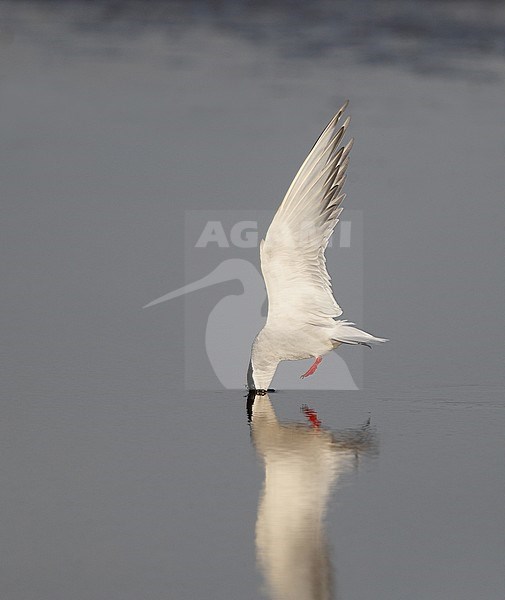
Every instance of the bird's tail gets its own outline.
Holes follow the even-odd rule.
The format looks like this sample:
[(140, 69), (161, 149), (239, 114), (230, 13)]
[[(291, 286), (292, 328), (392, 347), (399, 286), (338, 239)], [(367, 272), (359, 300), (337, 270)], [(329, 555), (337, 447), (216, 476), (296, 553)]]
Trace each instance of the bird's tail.
[(349, 344), (354, 345), (358, 344), (370, 346), (372, 344), (379, 344), (389, 341), (388, 339), (376, 337), (353, 326), (355, 324), (345, 320), (337, 320), (335, 324), (335, 328), (332, 336), (332, 340), (341, 344)]

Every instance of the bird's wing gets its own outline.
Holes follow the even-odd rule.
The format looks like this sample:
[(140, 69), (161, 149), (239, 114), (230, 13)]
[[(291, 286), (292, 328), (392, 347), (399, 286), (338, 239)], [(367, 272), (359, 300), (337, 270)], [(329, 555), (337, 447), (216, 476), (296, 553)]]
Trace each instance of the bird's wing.
[(327, 271), (324, 252), (342, 209), (340, 205), (345, 196), (342, 192), (352, 139), (345, 146), (340, 144), (350, 122), (349, 116), (341, 125), (339, 121), (347, 105), (347, 101), (322, 133), (296, 175), (272, 221), (260, 250), (262, 271), (267, 290), (269, 303), (268, 320), (272, 322), (289, 319), (293, 325), (307, 323), (320, 324), (327, 323), (328, 317), (336, 317), (342, 314), (342, 310), (334, 299), (329, 275)]

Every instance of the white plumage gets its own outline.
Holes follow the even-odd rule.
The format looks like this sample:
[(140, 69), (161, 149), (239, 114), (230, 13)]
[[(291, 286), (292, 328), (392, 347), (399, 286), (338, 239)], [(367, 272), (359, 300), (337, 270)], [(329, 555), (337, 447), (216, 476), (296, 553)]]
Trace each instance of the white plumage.
[(341, 204), (345, 197), (342, 192), (353, 141), (341, 144), (350, 122), (349, 116), (339, 125), (340, 119), (347, 106), (347, 101), (324, 130), (299, 170), (287, 192), (260, 246), (261, 267), (268, 295), (268, 316), (266, 324), (253, 342), (248, 377), (249, 389), (266, 390), (271, 382), (278, 364), (281, 360), (296, 360), (314, 357), (316, 362), (302, 377), (313, 374), (323, 356), (343, 343), (367, 345), (387, 341), (353, 327), (353, 323), (335, 319), (343, 313), (333, 296), (330, 278), (326, 268), (325, 249), (342, 211)]

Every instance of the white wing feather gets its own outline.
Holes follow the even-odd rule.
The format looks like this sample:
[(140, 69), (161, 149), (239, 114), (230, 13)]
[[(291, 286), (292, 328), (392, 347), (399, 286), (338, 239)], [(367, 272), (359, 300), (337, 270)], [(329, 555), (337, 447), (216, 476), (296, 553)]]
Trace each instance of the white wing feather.
[(272, 323), (290, 320), (292, 327), (309, 323), (316, 325), (327, 325), (329, 318), (337, 317), (343, 313), (333, 296), (330, 278), (326, 268), (324, 252), (342, 209), (340, 205), (345, 196), (342, 192), (352, 139), (344, 146), (338, 147), (350, 122), (349, 116), (340, 127), (338, 123), (348, 103), (347, 101), (324, 130), (299, 170), (287, 192), (260, 246), (261, 266), (268, 294), (268, 321)]

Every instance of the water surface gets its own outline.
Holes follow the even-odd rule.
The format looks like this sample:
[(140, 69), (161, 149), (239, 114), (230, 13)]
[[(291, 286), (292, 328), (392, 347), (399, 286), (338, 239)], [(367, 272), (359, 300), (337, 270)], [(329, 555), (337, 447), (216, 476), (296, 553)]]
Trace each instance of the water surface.
[[(10, 600), (243, 598), (281, 597), (396, 600), (500, 600), (504, 597), (503, 434), (503, 280), (498, 270), (503, 251), (504, 138), (503, 8), (500, 3), (344, 3), (339, 8), (316, 2), (311, 10), (278, 2), (255, 9), (233, 3), (149, 3), (152, 13), (137, 3), (4, 2), (1, 9), (0, 63), (2, 218), (2, 531), (3, 549), (1, 595)], [(315, 136), (346, 97), (350, 97), (355, 142), (347, 187), (347, 206), (364, 212), (364, 327), (392, 340), (364, 357), (364, 390), (351, 392), (277, 391), (248, 414), (244, 394), (219, 389), (193, 393), (184, 388), (184, 303), (182, 298), (149, 313), (139, 308), (164, 292), (184, 285), (184, 210), (276, 207)], [(198, 309), (207, 313), (225, 293), (237, 293), (230, 283), (197, 297)], [(345, 297), (345, 282), (334, 281), (336, 299)], [(353, 317), (353, 306), (344, 305), (344, 317)]]

